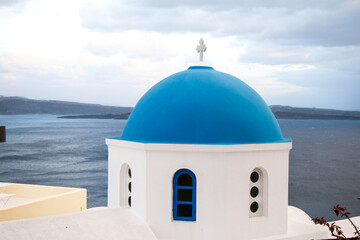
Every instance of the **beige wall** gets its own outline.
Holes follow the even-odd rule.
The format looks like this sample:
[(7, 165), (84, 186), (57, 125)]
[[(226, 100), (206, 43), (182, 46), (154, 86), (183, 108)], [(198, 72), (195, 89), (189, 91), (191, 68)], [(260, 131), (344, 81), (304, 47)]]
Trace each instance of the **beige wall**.
[[(87, 207), (87, 193), (86, 189), (56, 187), (36, 185), (18, 184), (11, 184), (11, 185), (1, 188), (1, 193), (16, 194), (8, 200), (7, 205), (0, 206), (0, 221), (6, 221), (19, 219), (23, 219), (69, 213), (84, 211)], [(18, 204), (14, 205), (11, 201), (16, 202), (17, 200)]]

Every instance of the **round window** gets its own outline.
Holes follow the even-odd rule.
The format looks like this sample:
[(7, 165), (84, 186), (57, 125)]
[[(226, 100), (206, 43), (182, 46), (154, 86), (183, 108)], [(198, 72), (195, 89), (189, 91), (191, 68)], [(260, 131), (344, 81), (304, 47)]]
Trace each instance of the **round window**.
[(254, 186), (254, 187), (251, 188), (250, 193), (251, 197), (253, 197), (253, 198), (257, 197), (259, 193), (259, 189), (258, 188)]
[(258, 210), (259, 206), (257, 202), (255, 201), (251, 203), (250, 207), (250, 211), (254, 213)]
[(258, 173), (254, 171), (253, 173), (252, 171), (250, 178), (253, 183), (257, 182), (259, 179), (259, 174)]

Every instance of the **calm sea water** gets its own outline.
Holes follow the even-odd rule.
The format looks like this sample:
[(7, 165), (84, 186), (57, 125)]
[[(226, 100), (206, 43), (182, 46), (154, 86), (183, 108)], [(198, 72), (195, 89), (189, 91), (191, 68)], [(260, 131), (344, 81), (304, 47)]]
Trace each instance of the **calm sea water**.
[[(105, 206), (107, 202), (107, 148), (105, 144), (105, 138), (120, 136), (126, 120), (68, 119), (60, 119), (53, 115), (20, 115), (8, 116), (0, 115), (0, 125), (5, 125), (7, 130), (7, 143), (0, 143), (0, 181), (22, 183), (88, 188), (88, 207)], [(333, 205), (338, 203), (348, 208), (352, 215), (360, 215), (360, 201), (355, 198), (360, 197), (360, 121), (334, 120), (279, 120), (284, 136), (293, 138), (293, 148), (290, 157), (289, 204), (305, 210), (311, 217), (324, 216), (331, 221), (337, 218), (329, 210)]]

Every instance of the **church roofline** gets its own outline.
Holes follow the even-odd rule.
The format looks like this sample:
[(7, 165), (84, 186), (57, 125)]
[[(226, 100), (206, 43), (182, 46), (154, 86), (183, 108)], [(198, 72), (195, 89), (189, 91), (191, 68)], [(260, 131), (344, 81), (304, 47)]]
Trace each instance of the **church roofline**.
[(292, 143), (290, 138), (286, 138), (287, 141), (283, 142), (273, 143), (267, 143), (245, 144), (214, 144), (177, 144), (155, 143), (145, 143), (137, 142), (122, 140), (115, 138), (106, 139), (107, 145), (124, 147), (152, 151), (164, 151), (162, 150), (171, 151), (186, 151), (195, 152), (193, 151), (202, 152), (221, 152), (258, 151), (288, 150), (292, 149)]

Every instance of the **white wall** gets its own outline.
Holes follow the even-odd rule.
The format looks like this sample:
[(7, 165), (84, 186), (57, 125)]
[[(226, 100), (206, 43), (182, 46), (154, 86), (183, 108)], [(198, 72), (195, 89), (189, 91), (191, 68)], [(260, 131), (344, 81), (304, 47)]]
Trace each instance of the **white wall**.
[[(112, 181), (119, 181), (118, 175), (122, 162), (127, 162), (132, 170), (133, 178), (132, 209), (144, 218), (159, 239), (250, 239), (272, 235), (285, 234), (287, 230), (288, 184), (288, 162), (291, 143), (239, 145), (196, 145), (144, 144), (108, 139), (109, 151), (109, 206), (118, 206), (119, 184)], [(197, 217), (196, 222), (172, 221), (172, 183), (174, 172), (183, 168), (191, 169), (197, 177)], [(250, 174), (256, 167), (266, 170), (268, 182), (267, 193), (264, 193), (264, 201), (268, 204), (263, 216), (249, 218), (249, 188)]]
[(131, 170), (132, 174), (132, 190), (131, 194), (132, 198), (132, 206), (131, 208), (136, 210), (136, 213), (144, 219), (146, 219), (146, 153), (142, 148), (138, 148), (128, 147), (125, 143), (121, 146), (112, 143), (117, 143), (116, 140), (108, 139), (105, 141), (108, 145), (109, 154), (108, 152), (108, 206), (113, 208), (120, 206), (120, 176), (121, 168), (124, 164), (128, 164)]

